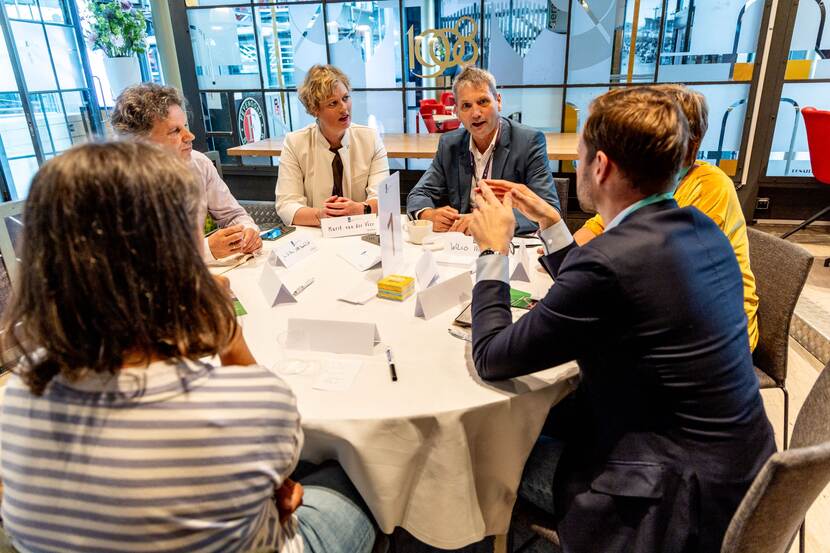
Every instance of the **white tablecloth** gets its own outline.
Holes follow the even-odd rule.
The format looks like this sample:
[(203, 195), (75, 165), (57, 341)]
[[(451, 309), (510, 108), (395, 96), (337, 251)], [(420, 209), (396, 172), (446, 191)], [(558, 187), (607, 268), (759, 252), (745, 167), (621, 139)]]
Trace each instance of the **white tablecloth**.
[[(375, 322), (383, 343), (392, 347), (399, 381), (392, 383), (382, 344), (375, 347), (374, 356), (338, 356), (363, 361), (363, 366), (350, 390), (341, 393), (311, 388), (320, 369), (312, 365), (299, 374), (282, 375), (296, 393), (306, 441), (301, 457), (312, 462), (337, 459), (361, 493), (385, 534), (400, 525), (424, 543), (443, 548), (457, 548), (507, 530), (522, 470), (550, 407), (571, 391), (577, 367), (572, 363), (505, 382), (484, 383), (475, 372), (469, 343), (449, 335), (447, 329), (460, 309), (454, 308), (428, 321), (414, 317), (415, 296), (402, 303), (376, 298), (361, 306), (335, 300), (338, 294), (355, 286), (361, 279), (378, 280), (380, 268), (362, 274), (336, 255), (339, 248), (359, 243), (359, 236), (324, 240), (317, 229), (299, 228), (294, 236), (312, 236), (320, 251), (289, 269), (277, 269), (295, 285), (313, 276), (315, 282), (297, 296), (298, 303), (268, 306), (257, 283), (266, 260), (265, 255), (227, 273), (233, 290), (249, 313), (241, 318), (245, 337), (257, 361), (268, 367), (293, 359), (324, 360), (335, 355), (286, 350), (283, 346), (288, 317), (298, 317)], [(533, 284), (514, 282), (514, 288), (544, 292), (551, 280), (532, 267)], [(401, 273), (412, 275), (422, 248), (406, 244), (406, 269)], [(440, 266), (442, 276), (453, 276), (463, 269)], [(282, 242), (265, 243), (266, 251)]]

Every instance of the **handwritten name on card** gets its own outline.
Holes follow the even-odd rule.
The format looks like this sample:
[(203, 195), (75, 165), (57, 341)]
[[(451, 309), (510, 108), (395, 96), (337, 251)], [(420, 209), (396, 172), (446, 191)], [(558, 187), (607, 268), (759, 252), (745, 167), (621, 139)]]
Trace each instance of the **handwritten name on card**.
[(373, 214), (364, 215), (337, 217), (329, 217), (321, 219), (321, 229), (324, 238), (332, 238), (359, 235), (376, 232), (377, 216)]
[(460, 233), (452, 233), (447, 235), (446, 240), (446, 246), (444, 251), (452, 255), (456, 255), (470, 257), (477, 257), (480, 253), (480, 249), (471, 236), (467, 236)]
[(290, 267), (305, 258), (311, 255), (317, 251), (317, 246), (308, 237), (296, 237), (284, 243), (272, 250), (271, 259), (272, 263), (276, 265), (282, 264), (286, 268)]

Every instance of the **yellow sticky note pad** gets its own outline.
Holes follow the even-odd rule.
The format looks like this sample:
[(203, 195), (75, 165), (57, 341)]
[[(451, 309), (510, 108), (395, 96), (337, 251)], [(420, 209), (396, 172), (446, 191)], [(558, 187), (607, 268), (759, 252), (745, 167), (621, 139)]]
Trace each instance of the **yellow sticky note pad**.
[(414, 290), (414, 278), (401, 275), (389, 275), (378, 281), (378, 297), (400, 301), (402, 301), (411, 295)]

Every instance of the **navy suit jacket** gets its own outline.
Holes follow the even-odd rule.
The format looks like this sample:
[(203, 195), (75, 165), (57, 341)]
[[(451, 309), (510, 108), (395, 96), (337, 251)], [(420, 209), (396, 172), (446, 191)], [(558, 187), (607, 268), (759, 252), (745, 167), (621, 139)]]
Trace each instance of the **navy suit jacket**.
[[(473, 164), (469, 150), (470, 134), (464, 127), (441, 136), (436, 154), (431, 165), (408, 195), (406, 210), (412, 216), (422, 209), (440, 207), (448, 204), (462, 213), (470, 213), (470, 197), (473, 174)], [(533, 191), (556, 209), (560, 210), (559, 200), (548, 165), (546, 142), (544, 134), (532, 128), (502, 117), (500, 121), (500, 130), (493, 156), (491, 178), (526, 184)], [(534, 232), (539, 227), (514, 209), (516, 220), (516, 234)]]
[(479, 281), (473, 290), (473, 354), (478, 373), (485, 379), (504, 379), (577, 359), (582, 378), (574, 395), (552, 410), (549, 427), (566, 443), (554, 480), (555, 517), (565, 552), (717, 552), (730, 519), (757, 472), (774, 449), (773, 435), (763, 408), (748, 343), (741, 274), (731, 245), (715, 224), (695, 207), (679, 208), (672, 199), (638, 209), (616, 227), (580, 248), (573, 244), (540, 260), (556, 282), (545, 296), (527, 315), (511, 325), (508, 284), (493, 280)]

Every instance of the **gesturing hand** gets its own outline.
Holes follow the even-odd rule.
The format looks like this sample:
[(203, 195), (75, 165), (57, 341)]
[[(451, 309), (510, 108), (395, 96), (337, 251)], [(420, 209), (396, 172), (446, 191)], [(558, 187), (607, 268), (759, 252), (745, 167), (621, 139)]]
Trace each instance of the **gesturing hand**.
[(490, 186), (496, 197), (501, 198), (511, 197), (512, 205), (530, 220), (536, 222), (543, 229), (558, 223), (561, 219), (559, 212), (524, 184), (515, 183), (503, 180), (484, 180), (483, 182)]
[(490, 249), (506, 255), (515, 229), (515, 217), (513, 213), (513, 206), (511, 196), (506, 194), (503, 202), (498, 199), (490, 187), (482, 181), (480, 191), (476, 193), (475, 201), (477, 208), (473, 213), (470, 229), (472, 235), (481, 250)]
[(455, 222), (461, 217), (456, 209), (449, 206), (445, 206), (440, 208), (434, 208), (426, 209), (419, 218), (433, 221), (433, 231), (438, 232), (445, 232), (450, 230)]

